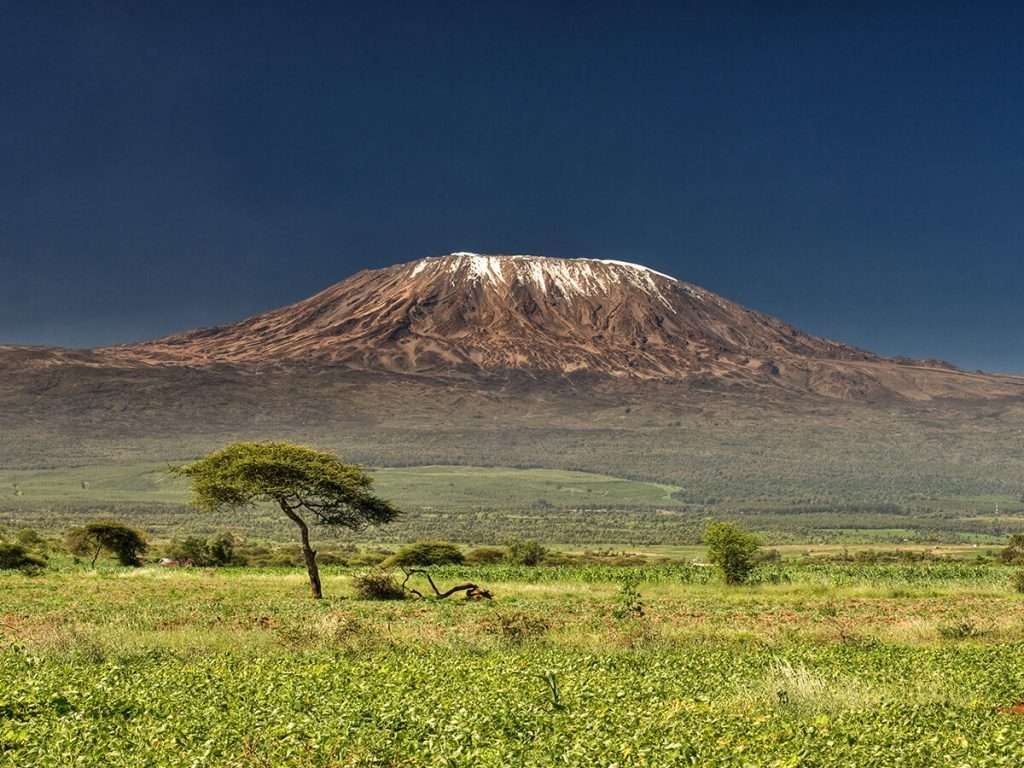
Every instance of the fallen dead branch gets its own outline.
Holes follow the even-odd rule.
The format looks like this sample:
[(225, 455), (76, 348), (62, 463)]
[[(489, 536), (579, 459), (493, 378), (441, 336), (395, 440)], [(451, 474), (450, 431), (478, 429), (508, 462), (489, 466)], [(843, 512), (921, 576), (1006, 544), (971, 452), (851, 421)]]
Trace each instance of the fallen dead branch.
[(408, 569), (404, 567), (401, 569), (406, 576), (401, 585), (402, 589), (419, 598), (424, 598), (422, 592), (407, 585), (413, 575), (419, 574), (424, 576), (434, 592), (433, 599), (443, 599), (460, 592), (465, 592), (465, 599), (469, 600), (480, 599), (494, 599), (491, 592), (474, 583), (467, 583), (454, 586), (443, 592), (439, 590), (428, 571), (416, 568)]

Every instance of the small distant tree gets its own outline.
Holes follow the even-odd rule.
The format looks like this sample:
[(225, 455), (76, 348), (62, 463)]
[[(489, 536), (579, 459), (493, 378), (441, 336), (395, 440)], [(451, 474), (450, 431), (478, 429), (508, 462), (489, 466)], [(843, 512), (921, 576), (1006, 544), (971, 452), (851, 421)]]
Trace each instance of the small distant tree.
[(422, 541), (404, 546), (396, 553), (385, 560), (383, 564), (385, 567), (394, 566), (422, 566), (456, 564), (460, 564), (465, 561), (465, 557), (460, 549), (453, 544), (442, 541)]
[(90, 557), (93, 568), (101, 552), (106, 551), (115, 556), (123, 566), (137, 566), (141, 564), (141, 556), (148, 548), (143, 534), (139, 531), (119, 522), (111, 520), (100, 520), (72, 530), (66, 535), (66, 544), (68, 551), (76, 555)]
[(538, 542), (534, 540), (516, 540), (509, 544), (506, 551), (506, 559), (511, 563), (520, 565), (533, 566), (539, 565), (544, 559), (547, 553), (547, 549)]
[(1011, 534), (1008, 538), (1007, 546), (1000, 551), (999, 556), (1000, 560), (1007, 564), (1020, 564), (1024, 563), (1024, 534)]
[(216, 567), (236, 564), (239, 560), (235, 553), (236, 540), (230, 532), (224, 532), (205, 540), (196, 536), (191, 536), (181, 540), (172, 541), (167, 549), (167, 555), (177, 561), (190, 561), (194, 565), (206, 567)]
[(372, 480), (359, 466), (345, 464), (332, 454), (284, 442), (262, 443), (234, 443), (195, 462), (172, 469), (174, 473), (191, 479), (193, 494), (193, 504), (200, 509), (212, 512), (250, 508), (258, 503), (274, 503), (299, 529), (301, 545), (313, 596), (318, 599), (323, 596), (315, 552), (310, 545), (309, 522), (339, 525), (356, 531), (369, 524), (387, 523), (399, 514), (389, 503), (371, 494)]
[(732, 585), (742, 584), (746, 581), (755, 564), (754, 556), (759, 548), (759, 542), (754, 536), (735, 524), (724, 522), (712, 522), (705, 528), (704, 539), (710, 562), (719, 567), (723, 574), (726, 583)]

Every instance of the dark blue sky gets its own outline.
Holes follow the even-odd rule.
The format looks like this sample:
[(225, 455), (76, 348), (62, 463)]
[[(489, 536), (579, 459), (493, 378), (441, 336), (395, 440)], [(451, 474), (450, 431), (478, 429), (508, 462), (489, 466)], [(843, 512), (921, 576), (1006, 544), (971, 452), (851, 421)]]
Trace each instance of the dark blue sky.
[(847, 4), (825, 11), (813, 3), (685, 4), (421, 2), (415, 3), (14, 3), (0, 2), (0, 342), (92, 345), (227, 321), (304, 297), (357, 270), (459, 249), (640, 261), (817, 332), (886, 353), (943, 357), (970, 368), (1024, 371), (1024, 78), (1023, 13), (996, 5)]

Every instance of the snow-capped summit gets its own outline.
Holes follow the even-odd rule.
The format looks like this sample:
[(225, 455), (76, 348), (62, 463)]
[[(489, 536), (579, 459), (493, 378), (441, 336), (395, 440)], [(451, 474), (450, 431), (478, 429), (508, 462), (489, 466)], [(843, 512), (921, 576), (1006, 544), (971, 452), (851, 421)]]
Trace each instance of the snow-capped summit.
[(225, 327), (198, 331), (110, 351), (159, 363), (212, 363), (274, 364), (291, 361), (314, 361), (367, 370), (462, 375), (518, 370), (534, 373), (584, 373), (617, 377), (683, 379), (703, 374), (779, 382), (805, 360), (871, 360), (877, 357), (853, 348), (804, 334), (782, 322), (744, 308), (707, 291), (641, 265), (619, 260), (567, 259), (528, 255), (494, 255), (461, 251), (359, 273), (302, 302)]

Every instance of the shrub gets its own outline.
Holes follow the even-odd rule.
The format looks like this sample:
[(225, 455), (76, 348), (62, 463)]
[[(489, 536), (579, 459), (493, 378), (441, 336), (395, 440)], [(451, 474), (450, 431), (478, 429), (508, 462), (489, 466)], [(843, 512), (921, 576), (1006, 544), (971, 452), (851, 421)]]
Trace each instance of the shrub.
[(16, 543), (10, 544), (0, 543), (0, 570), (27, 570), (44, 567), (46, 563), (42, 558), (29, 552), (25, 546)]
[(207, 540), (205, 548), (206, 557), (210, 565), (217, 566), (225, 566), (230, 565), (236, 562), (236, 555), (235, 553), (236, 541), (235, 537), (229, 532), (224, 531)]
[(726, 583), (732, 585), (743, 584), (755, 566), (754, 556), (760, 545), (755, 537), (737, 525), (724, 522), (711, 522), (705, 529), (704, 541), (707, 547), (709, 560), (721, 569)]
[(1007, 564), (1019, 564), (1024, 563), (1024, 534), (1011, 534), (1008, 539), (1007, 546), (1000, 551), (999, 556), (1000, 560)]
[(519, 565), (532, 566), (539, 565), (544, 559), (547, 554), (547, 550), (538, 542), (534, 540), (515, 540), (507, 547), (506, 559), (511, 563)]
[(352, 582), (356, 598), (366, 600), (400, 600), (405, 598), (405, 593), (401, 586), (390, 572), (377, 570), (354, 576)]
[(225, 566), (238, 563), (239, 559), (235, 552), (236, 540), (230, 532), (223, 532), (205, 540), (199, 537), (192, 536), (180, 541), (176, 540), (171, 542), (167, 551), (168, 556), (176, 560), (183, 561), (187, 560), (198, 566), (208, 567)]
[(383, 566), (421, 566), (459, 564), (464, 562), (465, 557), (459, 548), (453, 544), (442, 541), (420, 541), (402, 547), (399, 551), (384, 561)]
[(619, 619), (639, 618), (643, 616), (644, 612), (643, 602), (635, 584), (631, 582), (624, 582), (621, 586), (617, 597), (616, 604), (612, 612), (613, 617)]
[(175, 560), (182, 561), (191, 561), (196, 565), (204, 565), (205, 553), (205, 542), (202, 538), (194, 536), (190, 536), (182, 540), (172, 540), (166, 549), (167, 556)]
[(1024, 568), (1013, 573), (1011, 577), (1011, 584), (1014, 590), (1019, 593), (1024, 593)]
[(466, 563), (479, 564), (494, 564), (499, 563), (506, 559), (506, 552), (504, 548), (494, 547), (479, 547), (469, 551), (465, 557)]

